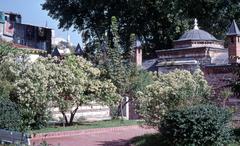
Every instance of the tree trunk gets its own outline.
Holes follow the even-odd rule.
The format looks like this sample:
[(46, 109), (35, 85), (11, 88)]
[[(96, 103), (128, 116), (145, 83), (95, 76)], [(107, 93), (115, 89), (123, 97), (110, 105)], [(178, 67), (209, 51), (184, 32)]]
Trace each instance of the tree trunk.
[(72, 125), (73, 123), (74, 117), (79, 107), (79, 105), (77, 105), (77, 107), (72, 111), (70, 116), (69, 125)]
[(74, 110), (70, 112), (70, 117), (69, 121), (68, 119), (65, 112), (63, 111), (61, 111), (62, 114), (65, 121), (65, 126), (69, 126), (73, 125), (73, 123), (74, 117), (80, 105), (81, 104), (77, 104), (75, 109)]
[(64, 127), (66, 125), (67, 127), (69, 123), (65, 112), (63, 111), (61, 111), (62, 114), (65, 121)]

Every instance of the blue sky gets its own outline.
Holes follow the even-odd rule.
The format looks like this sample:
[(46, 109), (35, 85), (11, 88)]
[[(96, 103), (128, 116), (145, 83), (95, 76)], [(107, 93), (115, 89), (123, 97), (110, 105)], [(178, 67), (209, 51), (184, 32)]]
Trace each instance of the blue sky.
[[(47, 11), (42, 10), (41, 8), (41, 4), (44, 3), (44, 0), (0, 0), (0, 11), (9, 11), (21, 14), (22, 16), (22, 23), (25, 23), (40, 26), (45, 26), (45, 25), (47, 21), (48, 27), (49, 27), (55, 30), (55, 36), (57, 37), (61, 37), (67, 40), (67, 31), (63, 31), (62, 29), (58, 29), (58, 21), (53, 19), (47, 15)], [(77, 31), (74, 31), (73, 33), (73, 29), (72, 29), (68, 31), (71, 37), (71, 43), (72, 41), (75, 46), (78, 42), (81, 44), (80, 42), (81, 42), (80, 36), (79, 36)]]

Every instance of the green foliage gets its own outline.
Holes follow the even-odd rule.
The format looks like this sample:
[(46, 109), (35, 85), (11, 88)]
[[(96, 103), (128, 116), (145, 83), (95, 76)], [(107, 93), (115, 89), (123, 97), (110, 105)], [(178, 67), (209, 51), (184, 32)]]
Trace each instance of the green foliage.
[(176, 109), (182, 107), (191, 106), (203, 102), (210, 92), (210, 88), (207, 83), (207, 82), (201, 72), (197, 72), (192, 75), (189, 71), (180, 70), (176, 70), (167, 74), (160, 74), (159, 76), (155, 76), (154, 82), (146, 87), (144, 91), (139, 91), (137, 98), (139, 104), (138, 111), (149, 125), (158, 126), (159, 122), (161, 121), (163, 116), (170, 110)]
[[(53, 58), (43, 58), (34, 62), (30, 62), (28, 59), (28, 55), (17, 54), (17, 55), (9, 54), (2, 59), (0, 66), (0, 75), (1, 79), (0, 82), (5, 84), (0, 86), (0, 92), (2, 96), (9, 98), (18, 105), (21, 112), (21, 119), (22, 125), (28, 128), (32, 128), (37, 129), (45, 126), (50, 117), (49, 107), (55, 106), (59, 108), (65, 119), (67, 125), (71, 125), (75, 114), (80, 106), (93, 101), (107, 105), (113, 105), (119, 101), (119, 97), (116, 93), (116, 88), (113, 83), (109, 80), (101, 77), (101, 73), (99, 69), (93, 66), (91, 63), (80, 57), (72, 56), (68, 56), (63, 59)], [(70, 120), (66, 115), (67, 111), (71, 113)]]
[[(118, 25), (120, 34), (121, 41), (124, 47), (129, 51), (130, 36), (132, 33), (136, 34), (143, 39), (146, 44), (145, 53), (155, 53), (154, 50), (160, 48), (167, 49), (172, 47), (172, 40), (177, 39), (183, 32), (192, 28), (194, 18), (198, 18), (201, 28), (210, 32), (222, 39), (231, 20), (234, 19), (239, 20), (240, 9), (239, 2), (235, 0), (185, 0), (184, 2), (181, 0), (157, 0), (153, 1), (149, 0), (125, 0), (119, 1), (111, 0), (105, 1), (107, 0), (86, 1), (82, 0), (46, 0), (42, 6), (43, 9), (48, 11), (49, 16), (59, 21), (60, 28), (69, 28), (72, 26), (78, 30), (88, 30), (88, 34), (92, 41), (88, 44), (95, 47), (87, 47), (95, 50), (100, 48), (103, 43), (105, 32), (110, 30), (112, 16), (115, 16), (119, 21)], [(107, 37), (111, 39), (111, 35)]]
[(48, 71), (46, 67), (43, 63), (39, 62), (35, 62), (33, 63), (26, 63), (25, 67), (26, 67), (19, 75), (19, 79), (16, 80), (14, 85), (15, 89), (15, 93), (17, 98), (16, 102), (19, 104), (22, 110), (22, 115), (24, 122), (25, 126), (30, 125), (32, 128), (37, 129), (42, 127), (45, 126), (49, 118), (49, 116), (47, 110), (49, 103), (48, 87)]
[(20, 113), (18, 108), (16, 104), (10, 101), (9, 99), (0, 97), (0, 125), (0, 129), (15, 130), (21, 130), (21, 124), (20, 126), (21, 120)]
[[(47, 70), (49, 71), (48, 86), (49, 96), (51, 96), (52, 101), (55, 106), (59, 108), (60, 112), (62, 113), (65, 120), (66, 125), (70, 125), (73, 123), (74, 117), (80, 105), (86, 104), (93, 101), (104, 104), (110, 105), (114, 105), (119, 100), (119, 96), (116, 93), (116, 88), (113, 83), (109, 80), (100, 77), (101, 73), (99, 69), (95, 67), (88, 61), (81, 57), (71, 56), (67, 56), (63, 60), (56, 58), (51, 58), (41, 60), (46, 63)], [(70, 115), (69, 120), (66, 115), (69, 111)]]
[(6, 42), (0, 41), (0, 74), (0, 96), (4, 97), (9, 98), (10, 93), (13, 88), (13, 86), (12, 84), (15, 79), (15, 75), (11, 73), (11, 70), (9, 66), (11, 64), (7, 64), (3, 62), (8, 55), (14, 56), (19, 53), (22, 52), (12, 47), (11, 44)]
[[(102, 72), (101, 77), (104, 78), (110, 79), (117, 88), (117, 93), (123, 97), (129, 96), (130, 100), (130, 101), (134, 100), (134, 97), (136, 97), (136, 92), (139, 90), (143, 89), (149, 84), (152, 82), (152, 77), (151, 73), (142, 70), (136, 67), (136, 64), (133, 63), (133, 52), (129, 52), (128, 57), (124, 57), (124, 50), (120, 44), (120, 38), (117, 25), (118, 23), (116, 17), (112, 17), (111, 22), (112, 22), (111, 26), (111, 30), (109, 33), (111, 34), (112, 40), (108, 41), (107, 51), (102, 63), (99, 63), (98, 66)], [(113, 116), (117, 116), (118, 117), (122, 111), (121, 109), (122, 105), (122, 101), (123, 100), (119, 101), (118, 107), (112, 107)], [(134, 34), (132, 34), (132, 39), (135, 40), (136, 38)], [(134, 47), (135, 46), (132, 46), (132, 51)]]
[[(118, 87), (117, 90), (118, 93), (123, 96), (128, 96), (132, 97), (135, 96), (136, 92), (139, 90), (143, 89), (147, 85), (152, 82), (151, 74), (136, 67), (136, 64), (133, 63), (133, 52), (131, 52), (126, 56), (130, 56), (128, 58), (124, 58), (124, 50), (120, 44), (120, 38), (118, 30), (118, 22), (116, 18), (117, 17), (112, 17), (111, 22), (111, 29), (110, 33), (113, 39), (108, 41), (108, 48), (107, 53), (105, 59), (103, 63), (99, 65), (99, 67), (102, 73), (102, 76), (105, 78), (111, 79), (112, 82)], [(136, 37), (133, 33), (131, 36), (132, 40), (136, 39)], [(134, 45), (133, 40), (132, 42), (132, 51), (133, 51)]]
[(21, 52), (20, 50), (13, 48), (11, 44), (0, 40), (0, 63), (5, 55), (6, 56), (11, 53), (11, 54), (15, 54)]
[(29, 128), (39, 128), (45, 125), (47, 121), (47, 115), (46, 115), (49, 101), (47, 88), (48, 72), (45, 67), (43, 63), (39, 62), (35, 62), (33, 63), (28, 61), (28, 55), (20, 55), (22, 54), (15, 55), (9, 54), (3, 58), (2, 62), (0, 66), (1, 82), (5, 82), (2, 89), (3, 93), (5, 93), (5, 97), (9, 98), (18, 105), (21, 112), (22, 121), (22, 125)]
[(173, 146), (181, 145), (198, 146), (203, 145), (207, 146), (220, 145), (228, 144), (232, 139), (232, 133), (229, 127), (229, 123), (231, 118), (230, 112), (225, 109), (212, 105), (198, 105), (196, 106), (179, 110), (175, 110), (171, 111), (165, 115), (164, 119), (161, 123), (160, 131), (166, 141), (168, 141), (169, 145), (175, 145)]

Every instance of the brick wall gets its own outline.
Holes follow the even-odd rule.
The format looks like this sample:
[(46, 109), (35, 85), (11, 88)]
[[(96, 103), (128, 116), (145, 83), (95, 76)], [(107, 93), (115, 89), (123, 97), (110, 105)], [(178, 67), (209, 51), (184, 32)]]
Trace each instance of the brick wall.
[(230, 81), (235, 79), (236, 77), (233, 72), (234, 72), (235, 67), (230, 65), (223, 65), (221, 66), (206, 66), (201, 68), (202, 71), (204, 72), (205, 78), (208, 82), (211, 87), (212, 85), (213, 92), (214, 90), (213, 94), (217, 95), (222, 89), (223, 88), (229, 85)]

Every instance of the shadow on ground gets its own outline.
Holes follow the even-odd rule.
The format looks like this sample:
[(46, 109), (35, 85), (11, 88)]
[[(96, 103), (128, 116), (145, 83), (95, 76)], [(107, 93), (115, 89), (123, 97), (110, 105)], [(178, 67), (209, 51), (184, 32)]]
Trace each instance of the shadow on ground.
[(110, 141), (97, 141), (100, 143), (97, 145), (102, 146), (129, 146), (130, 144), (129, 145), (129, 140), (125, 140), (121, 139), (120, 140)]

